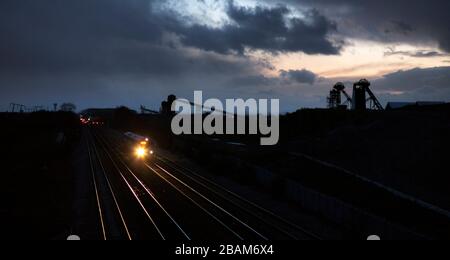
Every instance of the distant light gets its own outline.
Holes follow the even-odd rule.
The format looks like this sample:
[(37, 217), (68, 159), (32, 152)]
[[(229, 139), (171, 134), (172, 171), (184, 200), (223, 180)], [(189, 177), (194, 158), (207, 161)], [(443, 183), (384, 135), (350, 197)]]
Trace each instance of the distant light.
[(147, 145), (147, 143), (148, 142), (144, 141), (139, 144), (143, 145)]

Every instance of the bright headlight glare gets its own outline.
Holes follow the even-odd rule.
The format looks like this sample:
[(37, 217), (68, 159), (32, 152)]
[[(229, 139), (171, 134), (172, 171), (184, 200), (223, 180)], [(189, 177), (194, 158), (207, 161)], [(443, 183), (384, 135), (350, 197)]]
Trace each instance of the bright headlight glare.
[(145, 157), (146, 153), (147, 153), (146, 149), (142, 147), (138, 147), (136, 150), (136, 156), (140, 158)]

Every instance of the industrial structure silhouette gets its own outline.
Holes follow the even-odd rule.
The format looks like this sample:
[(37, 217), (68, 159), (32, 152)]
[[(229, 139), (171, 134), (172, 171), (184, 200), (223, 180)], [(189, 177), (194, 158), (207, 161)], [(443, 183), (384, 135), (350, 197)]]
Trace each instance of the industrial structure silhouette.
[[(336, 84), (330, 92), (330, 94), (327, 100), (328, 102), (328, 108), (333, 109), (346, 109), (350, 106), (352, 110), (364, 111), (368, 109), (375, 110), (384, 110), (381, 104), (375, 95), (370, 89), (371, 83), (366, 79), (362, 79), (359, 81), (354, 83), (353, 88), (353, 98), (345, 91), (345, 87), (344, 83), (340, 82), (336, 83)], [(342, 95), (345, 95), (346, 101), (342, 103)]]

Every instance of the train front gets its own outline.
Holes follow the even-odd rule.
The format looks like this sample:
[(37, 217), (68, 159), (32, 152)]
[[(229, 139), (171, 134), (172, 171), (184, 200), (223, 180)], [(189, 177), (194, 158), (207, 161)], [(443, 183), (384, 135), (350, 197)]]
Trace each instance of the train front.
[(136, 146), (135, 149), (135, 156), (140, 159), (144, 159), (153, 155), (154, 153), (154, 152), (151, 148), (149, 140), (146, 138), (147, 139), (140, 140)]
[(136, 158), (140, 159), (144, 159), (149, 157), (153, 155), (154, 151), (151, 143), (149, 139), (149, 138), (141, 136), (131, 132), (128, 132), (124, 134), (127, 139), (132, 146), (131, 145), (134, 154)]

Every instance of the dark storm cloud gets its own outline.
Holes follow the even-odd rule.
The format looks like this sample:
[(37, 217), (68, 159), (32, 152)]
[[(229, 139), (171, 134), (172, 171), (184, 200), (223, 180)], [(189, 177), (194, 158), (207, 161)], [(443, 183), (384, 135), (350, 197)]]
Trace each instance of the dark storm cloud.
[(338, 23), (340, 32), (345, 33), (350, 37), (361, 38), (389, 42), (424, 43), (432, 41), (436, 42), (445, 51), (450, 52), (450, 17), (448, 13), (450, 9), (450, 1), (446, 0), (431, 0), (427, 1), (419, 0), (394, 0), (390, 1), (368, 0), (277, 0), (272, 1), (265, 1), (271, 3), (275, 2), (293, 5), (303, 7), (317, 8), (327, 15), (329, 19)]
[(385, 33), (387, 34), (391, 33), (398, 34), (402, 34), (406, 36), (410, 34), (416, 30), (416, 29), (409, 24), (399, 21), (391, 21), (391, 23), (387, 25), (386, 26)]
[(434, 51), (397, 51), (391, 50), (386, 52), (385, 51), (385, 56), (404, 56), (416, 58), (424, 58), (441, 57), (445, 57), (449, 56), (448, 54), (440, 52)]
[[(435, 68), (428, 68), (424, 69), (418, 68), (404, 71), (400, 71), (386, 75), (380, 80), (376, 81), (375, 85), (379, 85), (382, 89), (387, 90), (400, 91), (411, 92), (426, 89), (429, 91), (434, 90), (445, 90), (450, 92), (450, 67), (437, 67)], [(444, 96), (440, 98), (449, 98), (449, 96)]]
[[(126, 2), (119, 0), (99, 0), (91, 1), (87, 0), (71, 1), (66, 2), (51, 0), (42, 0), (38, 1), (28, 0), (5, 0), (0, 2), (1, 9), (0, 9), (2, 21), (7, 23), (2, 23), (2, 29), (7, 29), (11, 33), (25, 31), (32, 32), (36, 30), (36, 36), (45, 30), (45, 35), (39, 35), (45, 37), (55, 33), (70, 32), (73, 36), (99, 35), (108, 37), (120, 35), (135, 38), (150, 38), (141, 34), (147, 31), (145, 18), (150, 6), (148, 1), (130, 0), (126, 5), (122, 5)], [(131, 24), (137, 26), (133, 28), (127, 27)]]
[(271, 51), (301, 51), (308, 53), (336, 54), (340, 49), (327, 40), (328, 33), (335, 31), (335, 26), (316, 11), (308, 11), (305, 20), (294, 18), (288, 20), (289, 26), (285, 21), (289, 11), (285, 6), (269, 9), (259, 7), (255, 9), (241, 8), (230, 3), (228, 11), (230, 17), (236, 24), (217, 29), (201, 26), (187, 27), (171, 13), (157, 13), (152, 10), (152, 0), (85, 0), (69, 1), (47, 0), (2, 0), (0, 4), (0, 33), (2, 40), (0, 44), (0, 70), (9, 72), (46, 73), (62, 73), (67, 72), (111, 74), (124, 73), (164, 75), (176, 74), (191, 70), (197, 63), (210, 65), (198, 68), (220, 72), (234, 66), (222, 60), (213, 59), (209, 56), (190, 57), (182, 50), (164, 41), (165, 33), (178, 33), (184, 44), (205, 50), (211, 50), (220, 53), (235, 51), (242, 53), (245, 47)]
[(224, 74), (252, 70), (250, 61), (240, 60), (232, 60), (210, 54), (192, 55), (182, 48), (177, 48), (163, 42), (167, 27), (180, 26), (176, 21), (162, 14), (157, 14), (151, 11), (151, 0), (83, 0), (69, 1), (47, 0), (2, 0), (0, 4), (0, 34), (2, 39), (0, 43), (0, 72), (11, 74), (24, 74), (29, 76), (36, 74), (76, 74), (84, 76), (130, 74), (141, 76), (171, 76), (190, 73)]
[(257, 74), (258, 75), (249, 75), (245, 76), (237, 77), (234, 78), (229, 81), (229, 85), (234, 88), (243, 87), (265, 86), (274, 86), (278, 84), (278, 78), (272, 78)]
[(151, 76), (176, 75), (197, 72), (226, 73), (244, 70), (250, 63), (245, 61), (235, 62), (207, 54), (195, 57), (191, 56), (183, 50), (164, 43), (163, 40), (166, 27), (170, 24), (178, 24), (169, 17), (151, 12), (151, 1), (145, 0), (85, 0), (69, 1), (47, 0), (5, 0), (0, 2), (0, 34), (2, 38), (0, 45), (0, 72), (14, 73), (31, 75), (44, 73), (49, 74), (77, 74), (87, 76), (91, 74), (99, 75), (124, 74), (144, 75)]
[(311, 84), (311, 85), (315, 83), (318, 77), (316, 74), (310, 71), (304, 69), (302, 70), (297, 70), (281, 71), (281, 78), (285, 79), (290, 80), (297, 83), (302, 83)]
[[(0, 2), (0, 32), (2, 39), (0, 46), (1, 61), (0, 66), (6, 70), (56, 72), (65, 71), (114, 69), (117, 65), (115, 60), (120, 54), (130, 52), (140, 42), (154, 43), (161, 37), (162, 32), (159, 26), (154, 26), (153, 21), (147, 18), (149, 7), (148, 1), (130, 0), (124, 5), (124, 1), (116, 0), (89, 0), (65, 1), (43, 0), (38, 1), (28, 0), (5, 0)], [(135, 56), (122, 55), (131, 59)], [(115, 55), (117, 50), (123, 51)], [(129, 63), (125, 59), (123, 63)]]
[(286, 85), (290, 86), (309, 85), (313, 85), (318, 80), (319, 76), (312, 72), (305, 69), (301, 70), (288, 70), (290, 71), (281, 70), (278, 77), (270, 77), (258, 74), (256, 75), (249, 75), (233, 78), (230, 82), (230, 86), (237, 87), (241, 87), (270, 86), (275, 87), (286, 86)]
[(227, 14), (233, 23), (220, 28), (212, 28), (207, 26), (195, 25), (191, 27), (182, 29), (179, 33), (182, 35), (182, 42), (187, 45), (207, 50), (226, 54), (231, 52), (244, 53), (246, 48), (262, 50), (272, 52), (303, 52), (309, 54), (338, 54), (341, 46), (329, 40), (329, 36), (337, 31), (336, 25), (314, 9), (306, 11), (304, 18), (287, 18), (291, 11), (285, 6), (279, 6), (271, 8), (262, 7), (250, 8), (235, 6), (232, 1), (228, 6)]
[[(73, 101), (77, 103), (108, 97), (111, 103), (141, 98), (132, 93), (141, 93), (145, 91), (131, 89), (138, 86), (150, 93), (157, 90), (155, 84), (162, 86), (172, 92), (182, 91), (185, 86), (204, 88), (214, 79), (219, 82), (224, 77), (255, 73), (264, 65), (242, 57), (234, 57), (194, 51), (177, 45), (168, 33), (170, 28), (185, 27), (168, 14), (154, 12), (150, 0), (81, 0), (71, 1), (49, 0), (1, 0), (0, 5), (0, 78), (1, 102), (40, 100), (35, 102), (52, 102), (59, 97), (75, 97)], [(84, 100), (80, 93), (84, 93)]]

